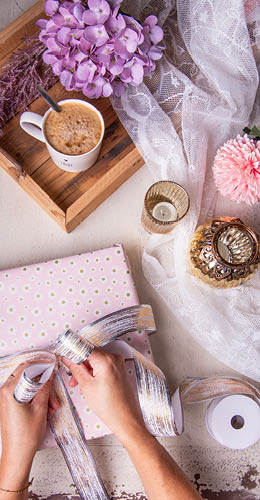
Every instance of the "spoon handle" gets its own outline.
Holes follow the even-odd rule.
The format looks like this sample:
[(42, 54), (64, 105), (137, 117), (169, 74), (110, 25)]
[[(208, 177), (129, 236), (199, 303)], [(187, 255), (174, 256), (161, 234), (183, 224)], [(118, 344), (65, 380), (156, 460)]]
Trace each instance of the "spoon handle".
[(61, 106), (58, 105), (44, 89), (38, 84), (37, 85), (37, 89), (41, 95), (48, 103), (51, 106), (53, 110), (57, 112), (61, 112), (62, 110)]

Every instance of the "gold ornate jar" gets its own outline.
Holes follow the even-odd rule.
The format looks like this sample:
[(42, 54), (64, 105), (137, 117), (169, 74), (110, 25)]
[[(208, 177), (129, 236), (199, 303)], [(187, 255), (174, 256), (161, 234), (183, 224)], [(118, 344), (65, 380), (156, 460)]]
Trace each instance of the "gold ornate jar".
[(221, 217), (206, 222), (197, 228), (190, 242), (189, 257), (190, 266), (193, 274), (212, 286), (222, 288), (228, 288), (235, 287), (249, 279), (258, 269), (260, 257), (259, 254), (259, 236), (239, 218)]

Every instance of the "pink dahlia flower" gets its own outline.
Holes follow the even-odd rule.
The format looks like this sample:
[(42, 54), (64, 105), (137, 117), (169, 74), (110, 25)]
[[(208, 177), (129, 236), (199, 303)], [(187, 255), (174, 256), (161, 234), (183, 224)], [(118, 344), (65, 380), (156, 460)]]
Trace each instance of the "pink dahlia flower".
[(260, 142), (249, 138), (246, 133), (242, 138), (239, 134), (236, 139), (232, 139), (226, 142), (217, 152), (213, 166), (213, 173), (216, 185), (222, 195), (232, 200), (239, 202), (244, 202), (250, 205), (257, 203), (260, 199)]

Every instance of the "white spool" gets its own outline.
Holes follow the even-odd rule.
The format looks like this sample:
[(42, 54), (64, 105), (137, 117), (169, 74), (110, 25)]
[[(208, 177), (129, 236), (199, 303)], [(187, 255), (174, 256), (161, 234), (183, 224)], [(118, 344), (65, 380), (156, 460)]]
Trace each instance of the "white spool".
[(205, 418), (207, 429), (214, 439), (224, 446), (233, 449), (243, 449), (253, 445), (260, 439), (260, 406), (250, 397), (236, 394), (214, 399), (208, 407)]

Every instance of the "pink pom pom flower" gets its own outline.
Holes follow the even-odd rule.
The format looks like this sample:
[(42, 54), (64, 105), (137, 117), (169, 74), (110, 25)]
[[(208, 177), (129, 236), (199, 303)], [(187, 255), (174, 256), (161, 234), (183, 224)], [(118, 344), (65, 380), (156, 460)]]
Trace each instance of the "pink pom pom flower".
[(232, 139), (228, 141), (218, 150), (214, 160), (213, 169), (214, 178), (217, 188), (223, 196), (238, 202), (244, 202), (250, 205), (257, 203), (260, 199), (260, 142), (249, 138), (246, 133), (242, 138), (239, 134), (236, 139)]

